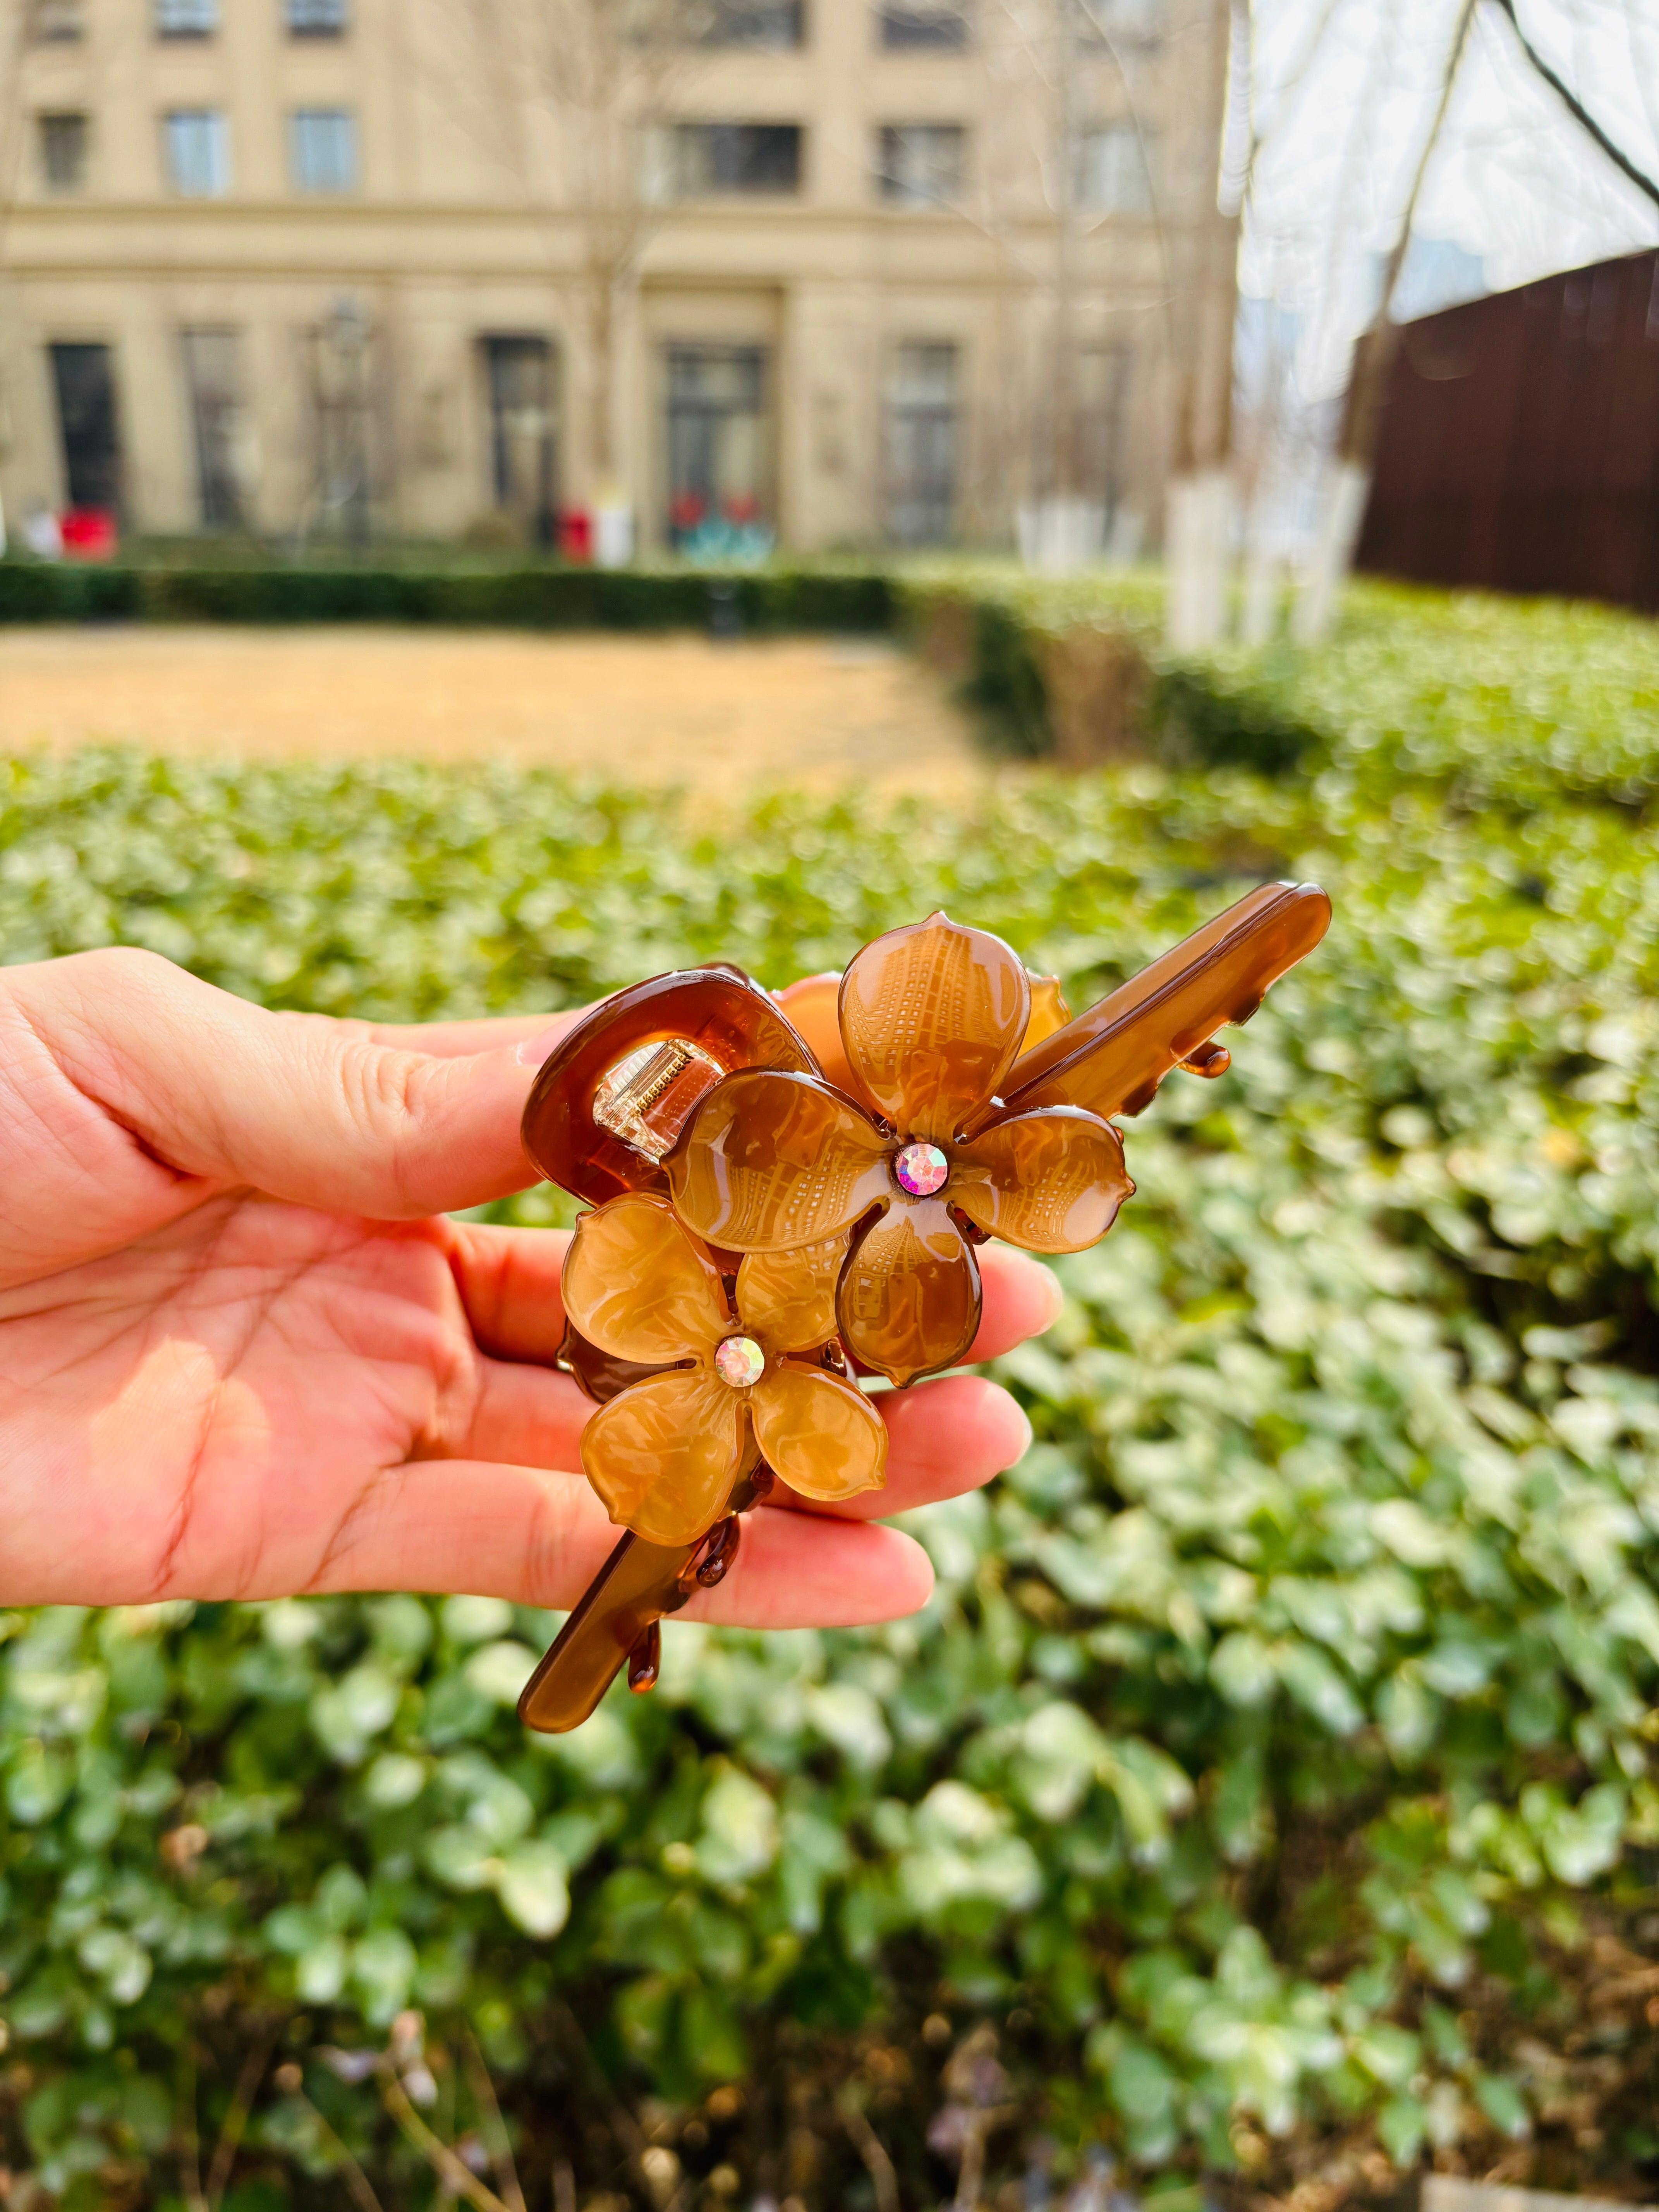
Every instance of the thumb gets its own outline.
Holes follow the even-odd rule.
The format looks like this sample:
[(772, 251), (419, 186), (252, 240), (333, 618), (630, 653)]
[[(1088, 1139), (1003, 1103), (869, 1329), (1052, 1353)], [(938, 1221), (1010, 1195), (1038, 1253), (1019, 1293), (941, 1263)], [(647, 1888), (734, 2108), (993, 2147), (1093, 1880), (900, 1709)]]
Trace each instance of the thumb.
[(208, 985), (158, 956), (123, 947), (10, 970), (3, 982), (38, 1038), (82, 1101), (101, 1109), (155, 1160), (176, 1175), (220, 1187), (247, 1186), (307, 1206), (382, 1218), (412, 1218), (483, 1202), (538, 1180), (520, 1141), (519, 1120), (541, 1052), (513, 1043), (460, 1056), (442, 1056), (376, 1040), (356, 1025), (318, 1016), (271, 1013)]

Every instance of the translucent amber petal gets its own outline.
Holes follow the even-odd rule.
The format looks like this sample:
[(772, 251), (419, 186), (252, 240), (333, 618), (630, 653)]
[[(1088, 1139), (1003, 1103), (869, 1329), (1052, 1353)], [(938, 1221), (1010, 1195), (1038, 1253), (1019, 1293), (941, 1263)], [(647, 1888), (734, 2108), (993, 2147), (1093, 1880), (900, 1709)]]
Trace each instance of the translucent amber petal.
[(676, 1210), (695, 1233), (730, 1251), (784, 1250), (836, 1237), (892, 1189), (886, 1163), (890, 1147), (864, 1115), (812, 1079), (772, 1071), (739, 1072), (715, 1087), (697, 1109), (678, 1144), (665, 1162)]
[(1019, 1049), (1022, 1054), (1066, 1025), (1072, 1016), (1057, 977), (1026, 971), (1031, 994), (1030, 1011)]
[(857, 1084), (845, 1052), (839, 1027), (838, 1002), (842, 978), (839, 971), (831, 971), (798, 980), (776, 995), (779, 1007), (810, 1048), (827, 1080), (857, 1097)]
[(1080, 1106), (1103, 1116), (1139, 1113), (1149, 1103), (1164, 1076), (1175, 1066), (1194, 1056), (1223, 1024), (1248, 1021), (1272, 982), (1313, 950), (1329, 926), (1330, 900), (1316, 884), (1275, 884), (1260, 886), (1021, 1058), (1002, 1092), (1009, 1106), (1021, 1109), (1061, 1103)]
[(1077, 1109), (1054, 1108), (1000, 1120), (954, 1152), (950, 1198), (977, 1226), (1027, 1249), (1054, 1253), (1081, 1250), (1105, 1234), (1133, 1185), (1125, 1169), (1121, 1138), (1108, 1122)]
[(767, 1377), (753, 1393), (752, 1407), (757, 1438), (766, 1462), (781, 1479), (799, 1494), (823, 1502), (838, 1501), (884, 1485), (887, 1427), (864, 1395), (853, 1384), (822, 1370), (786, 1363)]
[(612, 1357), (649, 1364), (679, 1359), (706, 1351), (730, 1329), (722, 1279), (712, 1261), (676, 1219), (665, 1200), (627, 1194), (581, 1217), (563, 1267), (562, 1290), (568, 1317), (592, 1344)]
[(897, 1384), (954, 1363), (967, 1352), (977, 1328), (981, 1302), (978, 1272), (970, 1250), (943, 1200), (896, 1200), (890, 1211), (856, 1242), (843, 1270), (836, 1304), (843, 1342), (860, 1365), (881, 1373)]
[(845, 1237), (836, 1237), (817, 1244), (781, 1253), (751, 1253), (743, 1259), (737, 1278), (737, 1306), (742, 1323), (771, 1349), (783, 1352), (817, 1349), (836, 1335), (835, 1293), (846, 1252)]
[(720, 1516), (740, 1470), (744, 1420), (742, 1400), (706, 1370), (678, 1370), (636, 1383), (595, 1412), (581, 1434), (583, 1468), (613, 1522), (655, 1545), (672, 1546), (694, 1543)]
[(1024, 968), (1007, 945), (986, 932), (959, 927), (939, 913), (925, 922), (890, 932), (863, 948), (846, 971), (840, 994), (840, 1024), (848, 1057), (865, 1093), (902, 1134), (947, 1143), (985, 1106), (1017, 1056), (1030, 1012), (1030, 988)]

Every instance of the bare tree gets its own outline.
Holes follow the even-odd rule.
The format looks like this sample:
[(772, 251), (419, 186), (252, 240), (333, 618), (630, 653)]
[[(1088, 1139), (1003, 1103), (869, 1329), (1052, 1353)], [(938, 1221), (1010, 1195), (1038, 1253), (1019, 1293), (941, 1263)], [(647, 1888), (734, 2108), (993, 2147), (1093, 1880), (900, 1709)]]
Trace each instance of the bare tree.
[(721, 0), (465, 0), (469, 65), (454, 75), (455, 105), (479, 128), (494, 156), (508, 165), (526, 209), (543, 225), (553, 264), (561, 266), (570, 216), (577, 218), (579, 261), (574, 273), (590, 380), (586, 397), (586, 448), (596, 507), (627, 511), (636, 495), (623, 428), (623, 336), (635, 301), (645, 250), (669, 213), (678, 185), (672, 118), (721, 16)]
[(1231, 516), (1233, 337), (1237, 304), (1237, 265), (1242, 193), (1236, 190), (1223, 198), (1228, 125), (1247, 127), (1249, 76), (1248, 17), (1241, 0), (1207, 0), (1206, 70), (1194, 127), (1197, 149), (1188, 173), (1200, 198), (1181, 228), (1181, 253), (1173, 288), (1173, 422), (1170, 477), (1166, 496), (1167, 630), (1172, 646), (1186, 651), (1211, 643), (1224, 630)]
[(1399, 343), (1398, 325), (1391, 319), (1394, 301), (1409, 248), (1415, 215), (1433, 155), (1443, 135), (1478, 0), (1461, 0), (1432, 114), (1384, 270), (1376, 317), (1354, 346), (1337, 447), (1317, 543), (1297, 599), (1294, 617), (1295, 635), (1304, 642), (1315, 641), (1328, 630), (1338, 591), (1351, 568), (1374, 469), (1382, 404)]

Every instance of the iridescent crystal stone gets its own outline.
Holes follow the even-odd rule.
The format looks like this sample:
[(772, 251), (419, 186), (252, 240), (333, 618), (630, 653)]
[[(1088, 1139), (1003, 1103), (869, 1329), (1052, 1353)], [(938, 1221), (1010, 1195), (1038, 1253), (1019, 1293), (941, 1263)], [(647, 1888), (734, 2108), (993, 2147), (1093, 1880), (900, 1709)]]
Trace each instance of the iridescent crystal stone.
[(946, 1181), (949, 1170), (947, 1158), (940, 1148), (930, 1143), (915, 1142), (902, 1148), (894, 1160), (894, 1171), (900, 1186), (913, 1197), (928, 1197), (937, 1192)]
[(714, 1366), (721, 1379), (734, 1389), (751, 1387), (760, 1380), (764, 1371), (765, 1358), (760, 1345), (752, 1338), (739, 1335), (728, 1338), (720, 1342), (714, 1353)]

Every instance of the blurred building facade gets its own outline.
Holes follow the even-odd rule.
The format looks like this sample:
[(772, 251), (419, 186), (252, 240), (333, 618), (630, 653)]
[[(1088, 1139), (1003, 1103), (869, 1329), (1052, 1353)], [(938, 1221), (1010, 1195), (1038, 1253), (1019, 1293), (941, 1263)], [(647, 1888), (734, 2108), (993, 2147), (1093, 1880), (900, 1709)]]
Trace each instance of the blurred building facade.
[(618, 33), (619, 0), (9, 0), (8, 197), (0, 210), (0, 483), (12, 523), (32, 506), (115, 508), (129, 532), (553, 542), (571, 510), (629, 510), (646, 548), (1006, 542), (1042, 501), (1083, 501), (1123, 545), (1157, 526), (1167, 441), (1164, 364), (1171, 276), (1216, 185), (1202, 96), (1225, 12), (1202, 0), (647, 0), (672, 12)]

